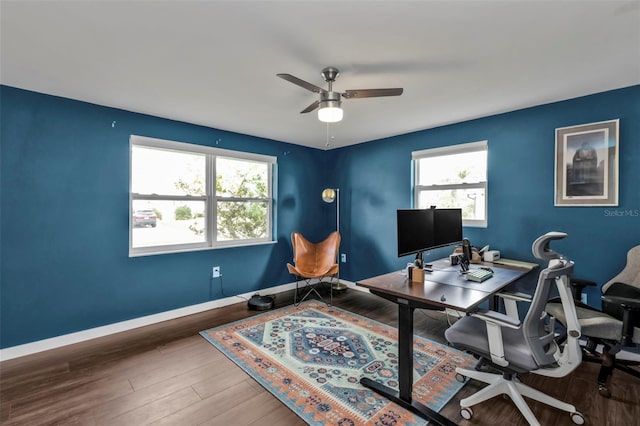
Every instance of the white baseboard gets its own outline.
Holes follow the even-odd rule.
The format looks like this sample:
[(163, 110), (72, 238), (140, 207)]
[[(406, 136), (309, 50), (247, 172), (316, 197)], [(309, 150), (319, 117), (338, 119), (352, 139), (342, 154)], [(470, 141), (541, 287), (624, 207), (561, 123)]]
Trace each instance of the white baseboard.
[[(248, 298), (257, 293), (264, 295), (280, 293), (295, 288), (295, 283), (289, 283), (278, 286), (202, 303), (120, 322), (81, 331), (2, 349), (0, 349), (0, 361), (4, 361), (93, 339), (182, 317), (237, 303)], [(350, 288), (363, 291), (369, 291), (348, 281), (339, 280)]]

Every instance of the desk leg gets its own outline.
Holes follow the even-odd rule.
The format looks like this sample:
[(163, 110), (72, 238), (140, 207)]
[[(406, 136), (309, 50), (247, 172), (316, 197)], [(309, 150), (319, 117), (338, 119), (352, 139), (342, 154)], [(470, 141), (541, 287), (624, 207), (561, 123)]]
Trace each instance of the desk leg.
[(399, 392), (386, 386), (367, 378), (363, 378), (359, 381), (362, 385), (384, 396), (391, 401), (439, 426), (455, 426), (456, 424), (435, 411), (412, 399), (413, 371), (413, 320), (414, 308), (409, 305), (406, 301), (398, 300), (399, 311), (398, 332), (398, 372)]
[(495, 311), (496, 312), (500, 312), (501, 306), (499, 297), (495, 295), (494, 295), (489, 298), (489, 310)]
[(414, 309), (407, 304), (403, 303), (399, 303), (398, 340), (398, 371), (399, 393), (400, 398), (406, 401), (411, 401), (412, 397), (413, 373), (413, 319)]

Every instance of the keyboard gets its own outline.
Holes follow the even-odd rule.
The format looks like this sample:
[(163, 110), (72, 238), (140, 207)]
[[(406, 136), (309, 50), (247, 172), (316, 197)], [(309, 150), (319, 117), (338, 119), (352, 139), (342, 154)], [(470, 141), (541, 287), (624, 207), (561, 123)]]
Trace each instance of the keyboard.
[(476, 269), (469, 271), (466, 275), (467, 280), (468, 280), (476, 282), (482, 282), (492, 277), (493, 276), (493, 272), (483, 269)]

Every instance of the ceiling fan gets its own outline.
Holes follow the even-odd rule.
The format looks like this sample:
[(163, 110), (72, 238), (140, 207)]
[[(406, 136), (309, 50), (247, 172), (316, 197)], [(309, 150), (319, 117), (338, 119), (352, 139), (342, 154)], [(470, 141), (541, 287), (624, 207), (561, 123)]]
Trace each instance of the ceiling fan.
[(307, 113), (319, 108), (318, 115), (319, 120), (325, 122), (336, 122), (342, 119), (343, 113), (341, 106), (341, 96), (347, 99), (392, 96), (400, 96), (403, 92), (403, 88), (367, 89), (348, 90), (342, 93), (333, 91), (332, 86), (333, 83), (339, 75), (339, 70), (334, 67), (327, 67), (322, 70), (321, 74), (323, 78), (328, 84), (328, 91), (322, 88), (298, 78), (290, 74), (284, 73), (277, 74), (277, 76), (308, 90), (320, 94), (320, 98), (300, 112)]

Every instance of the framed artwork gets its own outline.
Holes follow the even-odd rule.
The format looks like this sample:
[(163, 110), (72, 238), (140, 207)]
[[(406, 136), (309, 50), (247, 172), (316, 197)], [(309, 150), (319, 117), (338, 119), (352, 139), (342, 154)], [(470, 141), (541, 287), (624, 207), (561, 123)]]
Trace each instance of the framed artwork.
[(556, 129), (555, 184), (555, 206), (618, 206), (618, 183), (619, 179), (618, 160), (618, 137), (619, 119), (561, 128)]

